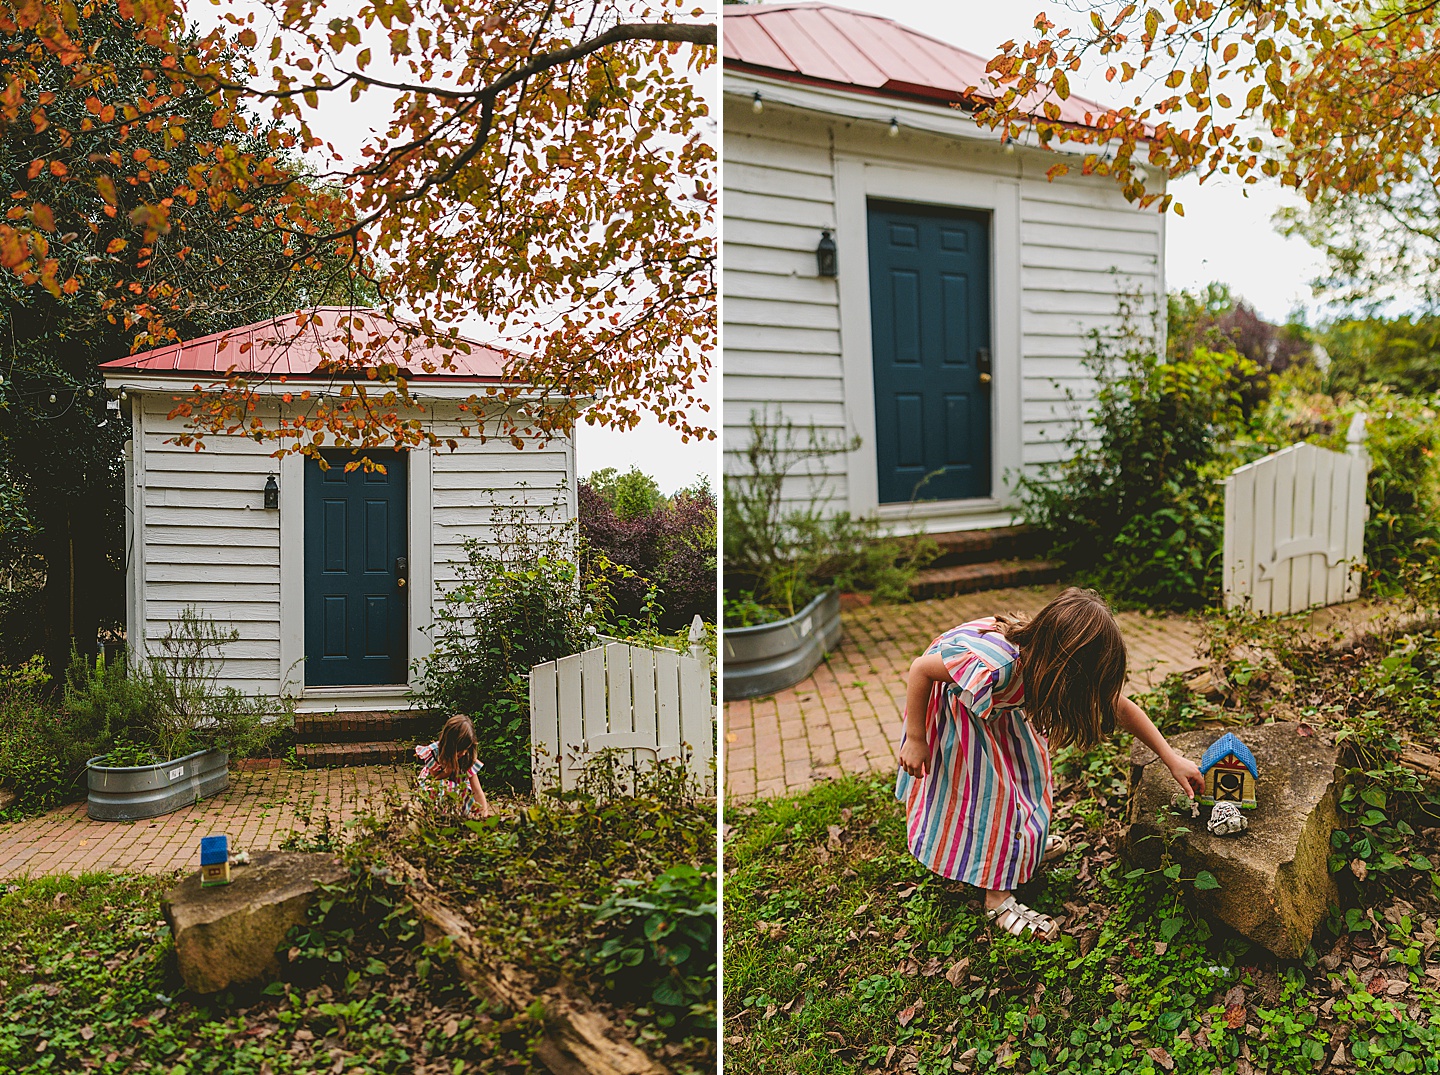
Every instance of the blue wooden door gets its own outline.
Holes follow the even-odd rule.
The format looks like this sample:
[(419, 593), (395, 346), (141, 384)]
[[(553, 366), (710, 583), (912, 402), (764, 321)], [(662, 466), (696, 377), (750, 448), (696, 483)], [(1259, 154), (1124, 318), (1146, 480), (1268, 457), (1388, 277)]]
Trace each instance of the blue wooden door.
[(903, 203), (871, 201), (867, 208), (879, 498), (881, 503), (989, 497), (991, 490), (990, 319), (989, 215)]
[(324, 453), (330, 468), (323, 470), (315, 459), (305, 459), (305, 684), (311, 686), (404, 684), (407, 680), (406, 611), (407, 556), (406, 455), (389, 451), (369, 451), (369, 457), (386, 467), (386, 472), (345, 471), (344, 464), (355, 457), (348, 452)]

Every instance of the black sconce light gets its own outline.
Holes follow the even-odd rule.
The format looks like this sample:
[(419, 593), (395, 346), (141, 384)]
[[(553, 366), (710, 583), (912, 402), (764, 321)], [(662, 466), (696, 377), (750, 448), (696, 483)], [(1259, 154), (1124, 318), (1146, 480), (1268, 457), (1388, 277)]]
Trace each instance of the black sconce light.
[(837, 247), (831, 235), (830, 229), (822, 230), (822, 237), (816, 249), (817, 267), (818, 275), (825, 277), (835, 277), (838, 273)]
[(273, 473), (268, 476), (264, 490), (264, 509), (269, 510), (279, 510), (279, 491), (276, 477)]

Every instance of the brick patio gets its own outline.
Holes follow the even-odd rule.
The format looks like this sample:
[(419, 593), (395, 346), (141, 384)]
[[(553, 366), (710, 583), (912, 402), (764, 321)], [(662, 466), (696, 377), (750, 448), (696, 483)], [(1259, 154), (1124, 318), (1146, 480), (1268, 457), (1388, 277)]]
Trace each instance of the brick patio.
[(406, 794), (416, 771), (414, 766), (371, 766), (311, 771), (274, 768), (233, 772), (227, 791), (174, 813), (136, 822), (89, 821), (83, 801), (23, 821), (0, 824), (0, 878), (98, 871), (164, 873), (198, 868), (199, 836), (215, 833), (228, 833), (232, 848), (256, 851), (277, 848), (293, 830), (314, 831), (327, 816), (335, 826), (382, 807), (388, 788)]
[[(1053, 585), (979, 592), (908, 604), (855, 609), (844, 613), (845, 639), (808, 680), (773, 696), (725, 704), (725, 795), (740, 800), (802, 791), (818, 781), (846, 773), (894, 769), (908, 666), (940, 632), (962, 622), (1003, 611), (1036, 612), (1063, 588)], [(1168, 674), (1198, 666), (1195, 650), (1201, 634), (1196, 623), (1187, 617), (1128, 612), (1117, 615), (1129, 649), (1132, 693), (1157, 684)]]

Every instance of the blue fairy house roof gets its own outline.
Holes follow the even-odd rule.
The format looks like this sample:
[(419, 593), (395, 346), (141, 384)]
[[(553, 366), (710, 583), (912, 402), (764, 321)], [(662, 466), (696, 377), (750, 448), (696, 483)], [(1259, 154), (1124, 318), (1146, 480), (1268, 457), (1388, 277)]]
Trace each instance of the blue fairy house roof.
[(1207, 748), (1200, 761), (1200, 769), (1203, 774), (1228, 755), (1232, 755), (1248, 769), (1253, 778), (1258, 779), (1257, 765), (1251, 750), (1233, 733), (1227, 732)]

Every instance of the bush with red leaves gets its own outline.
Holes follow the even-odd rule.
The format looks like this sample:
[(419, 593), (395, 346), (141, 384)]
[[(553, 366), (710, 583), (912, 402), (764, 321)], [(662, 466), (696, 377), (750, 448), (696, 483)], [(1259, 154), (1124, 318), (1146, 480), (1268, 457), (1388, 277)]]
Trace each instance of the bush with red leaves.
[(624, 519), (588, 481), (579, 482), (579, 531), (587, 546), (637, 574), (636, 578), (611, 578), (611, 589), (617, 617), (642, 618), (649, 585), (659, 587), (659, 628), (678, 631), (698, 614), (706, 621), (713, 622), (716, 614), (716, 504), (713, 492), (705, 484), (662, 499), (651, 512)]

